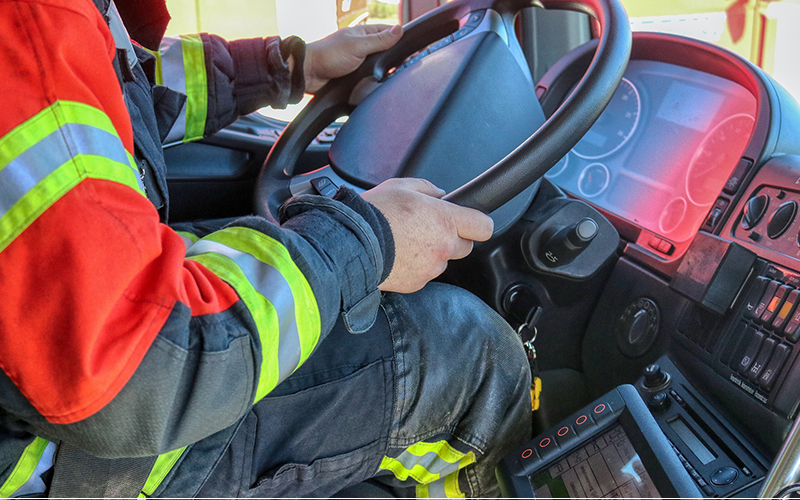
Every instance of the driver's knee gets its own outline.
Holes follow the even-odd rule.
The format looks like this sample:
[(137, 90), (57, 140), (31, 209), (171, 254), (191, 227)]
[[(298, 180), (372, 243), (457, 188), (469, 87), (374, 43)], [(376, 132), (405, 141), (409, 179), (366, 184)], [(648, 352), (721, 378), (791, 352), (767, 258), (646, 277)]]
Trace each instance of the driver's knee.
[[(415, 400), (414, 413), (430, 422), (437, 422), (437, 418), (447, 419), (454, 418), (487, 420), (482, 423), (472, 422), (471, 426), (484, 429), (479, 434), (488, 439), (494, 432), (486, 427), (503, 420), (530, 417), (519, 408), (526, 408), (530, 414), (530, 371), (521, 341), (516, 333), (502, 317), (476, 296), (460, 288), (438, 283), (431, 283), (417, 293), (407, 295), (387, 294), (383, 303), (392, 333), (398, 371), (403, 380), (402, 389), (410, 394), (400, 394), (400, 401)], [(475, 408), (482, 408), (481, 415), (474, 415)]]

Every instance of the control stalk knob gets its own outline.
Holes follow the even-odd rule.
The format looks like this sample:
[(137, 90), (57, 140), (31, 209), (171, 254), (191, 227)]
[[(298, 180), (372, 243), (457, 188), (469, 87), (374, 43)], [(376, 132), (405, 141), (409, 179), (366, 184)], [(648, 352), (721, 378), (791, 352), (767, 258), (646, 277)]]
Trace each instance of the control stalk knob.
[(597, 223), (591, 217), (585, 217), (576, 223), (562, 228), (549, 237), (545, 243), (540, 247), (539, 257), (542, 262), (549, 267), (558, 267), (572, 262), (579, 254), (585, 250), (597, 235), (599, 228)]
[(644, 387), (651, 390), (661, 388), (666, 385), (670, 377), (662, 370), (658, 364), (653, 363), (644, 368), (642, 374), (644, 378)]

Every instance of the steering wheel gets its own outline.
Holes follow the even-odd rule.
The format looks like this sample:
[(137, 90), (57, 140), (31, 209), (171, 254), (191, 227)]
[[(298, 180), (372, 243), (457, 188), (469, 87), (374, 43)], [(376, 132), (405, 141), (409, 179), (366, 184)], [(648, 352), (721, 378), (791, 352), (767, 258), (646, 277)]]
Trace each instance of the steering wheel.
[[(468, 109), (471, 115), (461, 115), (450, 120), (457, 129), (467, 122), (480, 121), (481, 109), (476, 114), (472, 108), (491, 97), (495, 99), (483, 107), (486, 112), (494, 111), (500, 101), (510, 101), (494, 83), (494, 93), (483, 89), (462, 90), (470, 81), (469, 71), (477, 66), (476, 60), (517, 60), (502, 67), (502, 72), (528, 75), (516, 87), (529, 89), (533, 108), (538, 106), (532, 81), (514, 33), (514, 18), (521, 9), (532, 6), (584, 12), (594, 17), (600, 28), (599, 44), (588, 70), (565, 102), (545, 121), (540, 106), (541, 123), (534, 121), (519, 139), (488, 162), (479, 154), (503, 137), (499, 136), (473, 149), (469, 158), (478, 157), (479, 170), (465, 179), (448, 176), (445, 182), (434, 182), (449, 192), (444, 199), (489, 214), (527, 190), (529, 204), (541, 177), (571, 150), (605, 109), (622, 77), (631, 52), (631, 36), (627, 14), (617, 0), (454, 0), (405, 25), (403, 38), (389, 50), (369, 56), (359, 69), (349, 75), (330, 81), (285, 129), (270, 152), (260, 172), (255, 193), (256, 213), (274, 220), (281, 204), (292, 195), (307, 191), (330, 195), (342, 183), (366, 190), (385, 178), (405, 175), (431, 177), (450, 165), (442, 165), (443, 154), (452, 154), (456, 148), (449, 146), (435, 154), (427, 154), (435, 165), (409, 171), (403, 165), (420, 156), (420, 144), (431, 142), (430, 136), (452, 137), (454, 133), (425, 128), (415, 136), (413, 152), (389, 146), (387, 153), (377, 158), (363, 152), (368, 149), (380, 149), (381, 145), (370, 143), (369, 138), (377, 127), (386, 125), (390, 132), (381, 137), (408, 136), (408, 123), (431, 125), (449, 120), (441, 117), (452, 107)], [(293, 175), (294, 166), (310, 143), (335, 120), (346, 115), (351, 116), (331, 145), (332, 165), (312, 175)], [(407, 118), (392, 129), (392, 115), (375, 118), (388, 105), (394, 114), (405, 114), (408, 108), (430, 106), (421, 118)], [(431, 85), (456, 73), (469, 75), (446, 84), (447, 97), (429, 96)], [(374, 118), (354, 119), (362, 108), (367, 109)], [(525, 105), (504, 107), (502, 113), (513, 113)], [(460, 97), (462, 105), (444, 106), (441, 101), (457, 102)], [(481, 26), (485, 36), (467, 39), (470, 34), (481, 32)], [(348, 169), (346, 163), (370, 163)], [(377, 165), (379, 173), (374, 175), (367, 169)], [(537, 116), (533, 109), (519, 117)], [(430, 63), (419, 63), (429, 53)], [(414, 91), (407, 91), (403, 82), (412, 86)], [(506, 44), (493, 42), (502, 38)], [(397, 98), (404, 93), (414, 95)], [(397, 166), (381, 168), (390, 163)]]

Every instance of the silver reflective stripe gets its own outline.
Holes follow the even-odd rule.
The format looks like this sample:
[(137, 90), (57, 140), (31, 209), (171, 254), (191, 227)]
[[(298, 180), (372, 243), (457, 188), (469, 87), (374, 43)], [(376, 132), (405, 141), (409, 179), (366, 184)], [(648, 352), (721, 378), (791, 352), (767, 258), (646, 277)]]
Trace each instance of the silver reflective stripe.
[[(81, 155), (95, 155), (105, 157), (133, 168), (121, 141), (117, 136), (89, 125), (77, 124), (65, 124), (49, 135), (22, 153), (0, 170), (0, 219), (26, 194), (49, 175), (76, 156)], [(141, 180), (137, 172), (136, 177), (142, 189)]]
[(43, 473), (52, 467), (55, 451), (57, 447), (55, 443), (49, 442), (46, 447), (33, 472), (28, 480), (13, 493), (11, 494), (10, 498), (14, 498), (26, 495), (40, 494), (45, 492), (47, 487), (41, 477)]
[(441, 477), (441, 478), (433, 482), (428, 485), (428, 498), (448, 498), (445, 489), (445, 485), (446, 477)]
[[(186, 81), (182, 46), (180, 37), (165, 37), (160, 46), (162, 77), (164, 86), (181, 93), (187, 95)], [(185, 103), (182, 108), (179, 116), (165, 139), (165, 144), (182, 141), (185, 135), (186, 125), (186, 117), (187, 109)]]
[(193, 246), (194, 242), (188, 237), (179, 233), (177, 234), (180, 236), (184, 243), (187, 249), (187, 251)]
[(460, 459), (455, 462), (448, 462), (441, 458), (437, 453), (432, 451), (420, 456), (412, 453), (406, 450), (399, 456), (393, 459), (401, 463), (406, 470), (411, 471), (415, 465), (421, 465), (429, 474), (439, 474), (442, 478), (451, 473), (459, 470)]
[(279, 365), (279, 382), (284, 380), (298, 367), (301, 357), (301, 347), (295, 312), (295, 303), (291, 288), (286, 280), (276, 268), (257, 259), (249, 254), (216, 242), (205, 240), (200, 240), (192, 245), (187, 251), (187, 256), (195, 256), (207, 253), (215, 253), (231, 259), (241, 270), (253, 288), (274, 306), (278, 317), (279, 331), (278, 359)]

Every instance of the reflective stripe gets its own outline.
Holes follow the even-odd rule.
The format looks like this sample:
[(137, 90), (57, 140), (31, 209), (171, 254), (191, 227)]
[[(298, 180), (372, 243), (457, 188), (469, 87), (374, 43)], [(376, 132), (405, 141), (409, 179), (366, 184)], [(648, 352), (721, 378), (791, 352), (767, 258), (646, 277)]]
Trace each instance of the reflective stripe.
[[(186, 94), (186, 83), (184, 73), (184, 66), (182, 45), (180, 37), (164, 37), (160, 46), (161, 76), (162, 80), (162, 84), (175, 91)], [(170, 143), (183, 140), (185, 135), (186, 125), (186, 107), (185, 104), (165, 140), (166, 143)]]
[[(0, 498), (8, 498), (14, 495), (34, 493), (41, 493), (45, 491), (44, 485), (39, 476), (52, 465), (52, 460), (56, 445), (42, 438), (36, 437), (33, 442), (26, 447), (8, 478), (0, 487)], [(37, 480), (41, 483), (41, 489), (34, 487)]]
[(380, 469), (391, 471), (399, 480), (406, 480), (410, 477), (420, 483), (427, 484), (454, 473), (470, 464), (475, 462), (476, 458), (474, 452), (463, 453), (455, 449), (446, 441), (442, 440), (435, 443), (420, 442), (413, 445), (396, 458), (384, 457), (380, 465)]
[(436, 498), (459, 499), (465, 498), (465, 494), (460, 489), (458, 483), (458, 471), (436, 480), (426, 485), (419, 485), (417, 488), (417, 498)]
[(181, 36), (186, 82), (187, 97), (186, 108), (186, 130), (184, 142), (199, 139), (203, 137), (206, 123), (208, 95), (207, 80), (203, 43), (200, 35)]
[(137, 498), (144, 499), (152, 495), (174, 466), (187, 448), (185, 447), (160, 455), (157, 459), (142, 489), (142, 493)]
[(255, 400), (259, 400), (290, 375), (308, 358), (319, 340), (321, 326), (318, 307), (310, 286), (291, 258), (287, 249), (277, 241), (255, 230), (241, 227), (230, 227), (214, 233), (198, 241), (186, 252), (188, 257), (201, 263), (234, 287), (252, 315), (258, 330), (262, 351), (262, 360)]
[(107, 116), (95, 108), (79, 103), (58, 101), (0, 138), (0, 252), (48, 208), (73, 187), (86, 178), (109, 180), (126, 185), (144, 195), (138, 171)]
[(161, 51), (154, 51), (149, 49), (145, 47), (141, 47), (146, 51), (155, 57), (156, 62), (155, 75), (155, 80), (157, 85), (164, 85), (163, 80), (161, 55)]
[(193, 244), (199, 240), (199, 238), (193, 234), (185, 231), (175, 231), (180, 236), (184, 243), (187, 249), (188, 250)]
[(187, 101), (180, 114), (165, 140), (166, 143), (181, 141), (185, 142), (203, 138), (207, 116), (208, 98), (207, 78), (203, 43), (200, 35), (183, 35), (177, 38), (173, 37), (165, 37), (160, 46), (160, 55), (157, 59), (157, 79), (161, 76), (162, 84), (187, 96)]

